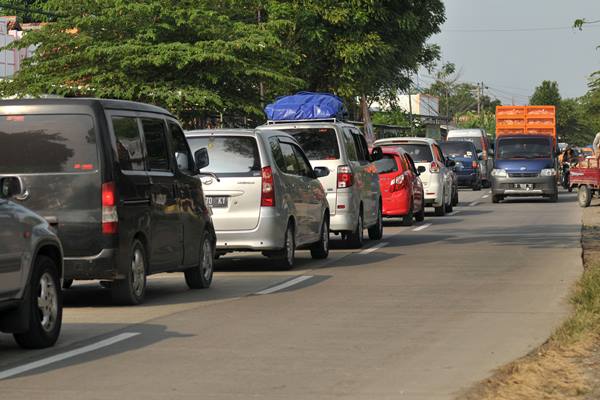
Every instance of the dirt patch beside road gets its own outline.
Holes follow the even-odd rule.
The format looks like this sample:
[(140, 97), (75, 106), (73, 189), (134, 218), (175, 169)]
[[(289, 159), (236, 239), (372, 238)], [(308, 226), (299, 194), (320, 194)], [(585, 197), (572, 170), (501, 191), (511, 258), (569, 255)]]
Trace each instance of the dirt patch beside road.
[(584, 267), (584, 274), (574, 290), (571, 300), (574, 310), (572, 315), (552, 336), (546, 343), (528, 355), (496, 371), (493, 376), (457, 397), (461, 400), (532, 400), (538, 399), (551, 400), (580, 399), (585, 400), (600, 399), (600, 206), (584, 209), (582, 220), (582, 243)]

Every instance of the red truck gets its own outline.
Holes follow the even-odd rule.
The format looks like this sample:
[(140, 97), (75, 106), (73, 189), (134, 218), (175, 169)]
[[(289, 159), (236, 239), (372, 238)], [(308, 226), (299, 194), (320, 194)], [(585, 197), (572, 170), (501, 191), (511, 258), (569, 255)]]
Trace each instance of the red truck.
[(594, 195), (598, 194), (600, 190), (600, 158), (588, 158), (578, 163), (577, 166), (570, 167), (569, 185), (570, 189), (578, 188), (578, 202), (581, 207), (587, 207), (589, 206)]

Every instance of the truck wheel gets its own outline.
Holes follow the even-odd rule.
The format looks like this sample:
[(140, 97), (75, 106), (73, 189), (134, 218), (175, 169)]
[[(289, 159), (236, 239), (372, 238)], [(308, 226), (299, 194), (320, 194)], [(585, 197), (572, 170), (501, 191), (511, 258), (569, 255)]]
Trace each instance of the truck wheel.
[(142, 303), (145, 295), (146, 285), (146, 273), (147, 269), (146, 254), (144, 247), (138, 239), (133, 241), (130, 254), (130, 263), (126, 278), (113, 281), (111, 289), (111, 293), (113, 300), (116, 304), (127, 305), (136, 305)]
[(585, 208), (590, 206), (592, 198), (592, 194), (590, 188), (586, 185), (581, 185), (578, 189), (578, 202), (580, 206), (580, 207)]

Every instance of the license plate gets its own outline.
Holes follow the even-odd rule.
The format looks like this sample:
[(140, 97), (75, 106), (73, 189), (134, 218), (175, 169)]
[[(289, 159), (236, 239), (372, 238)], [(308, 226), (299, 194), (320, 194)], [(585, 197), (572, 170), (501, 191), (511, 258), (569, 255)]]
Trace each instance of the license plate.
[(207, 196), (206, 199), (206, 204), (208, 207), (217, 208), (224, 208), (228, 206), (228, 197), (224, 196)]
[(515, 188), (517, 189), (524, 190), (532, 190), (534, 189), (534, 185), (532, 184), (515, 184)]

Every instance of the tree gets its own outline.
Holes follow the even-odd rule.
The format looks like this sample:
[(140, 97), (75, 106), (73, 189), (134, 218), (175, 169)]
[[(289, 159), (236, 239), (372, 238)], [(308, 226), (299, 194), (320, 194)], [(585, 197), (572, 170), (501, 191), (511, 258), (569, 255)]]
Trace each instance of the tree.
[(23, 69), (15, 75), (14, 80), (1, 82), (0, 89), (4, 96), (54, 94), (68, 96), (89, 96), (136, 100), (157, 104), (167, 108), (189, 123), (205, 113), (220, 112), (253, 116), (262, 116), (259, 86), (263, 81), (271, 91), (265, 95), (270, 97), (302, 87), (302, 81), (293, 77), (291, 69), (297, 57), (285, 47), (274, 32), (280, 21), (274, 18), (259, 24), (255, 17), (255, 9), (249, 7), (250, 1), (236, 1), (235, 14), (224, 9), (223, 3), (206, 0), (152, 0), (131, 2), (126, 0), (48, 0), (47, 7), (65, 16), (54, 23), (29, 33), (13, 46), (38, 45), (33, 57), (25, 61)]
[(47, 0), (2, 0), (3, 5), (0, 9), (1, 15), (14, 15), (18, 17), (19, 22), (37, 22), (51, 20), (53, 19), (53, 13), (45, 8)]
[(561, 97), (557, 81), (543, 81), (541, 85), (536, 88), (530, 100), (530, 105), (553, 105), (559, 108), (561, 101)]

